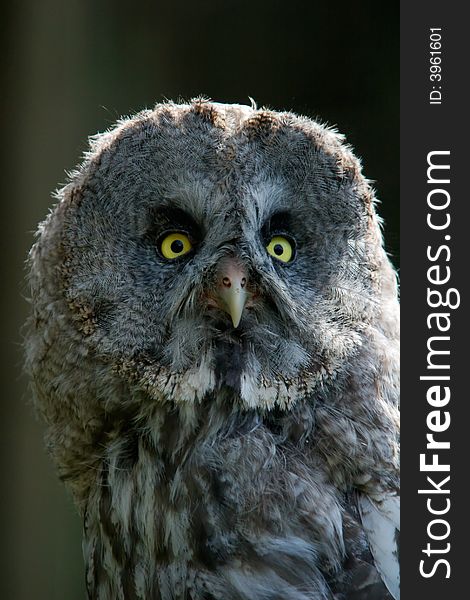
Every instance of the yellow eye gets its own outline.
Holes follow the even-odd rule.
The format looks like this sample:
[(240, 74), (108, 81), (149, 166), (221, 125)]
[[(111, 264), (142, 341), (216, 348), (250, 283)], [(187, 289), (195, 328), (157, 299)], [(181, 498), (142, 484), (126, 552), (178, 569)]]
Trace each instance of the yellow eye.
[(175, 232), (167, 235), (162, 240), (160, 249), (163, 256), (168, 259), (175, 259), (188, 253), (192, 249), (192, 245), (187, 235), (181, 232)]
[(274, 236), (266, 247), (269, 254), (275, 258), (283, 262), (288, 262), (292, 260), (294, 251), (291, 242), (283, 236)]

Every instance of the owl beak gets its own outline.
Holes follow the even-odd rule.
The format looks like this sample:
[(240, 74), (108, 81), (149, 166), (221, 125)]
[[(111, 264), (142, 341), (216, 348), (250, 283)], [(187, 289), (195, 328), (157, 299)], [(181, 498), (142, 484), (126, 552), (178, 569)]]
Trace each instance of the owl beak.
[(217, 303), (219, 307), (230, 315), (234, 328), (237, 328), (240, 322), (248, 295), (247, 290), (247, 276), (244, 268), (235, 259), (227, 259), (218, 267)]

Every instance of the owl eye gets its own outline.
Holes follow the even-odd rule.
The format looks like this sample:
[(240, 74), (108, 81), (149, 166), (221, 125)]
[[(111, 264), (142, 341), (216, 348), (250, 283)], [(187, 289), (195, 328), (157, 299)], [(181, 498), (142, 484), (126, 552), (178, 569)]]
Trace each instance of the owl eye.
[(175, 259), (184, 255), (191, 251), (192, 247), (191, 242), (186, 234), (182, 232), (173, 232), (164, 236), (160, 245), (160, 250), (163, 257), (170, 260)]
[(268, 253), (273, 257), (285, 263), (289, 262), (293, 259), (294, 251), (293, 243), (283, 236), (278, 235), (274, 236), (266, 247)]

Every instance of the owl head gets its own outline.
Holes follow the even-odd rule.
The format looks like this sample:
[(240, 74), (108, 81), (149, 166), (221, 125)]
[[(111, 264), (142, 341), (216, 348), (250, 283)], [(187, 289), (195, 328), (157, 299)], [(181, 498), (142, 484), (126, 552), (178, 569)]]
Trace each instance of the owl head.
[[(196, 100), (188, 104), (163, 103), (120, 122), (109, 131), (91, 138), (90, 150), (68, 184), (58, 192), (58, 204), (40, 229), (40, 237), (31, 254), (36, 328), (43, 353), (49, 352), (47, 339), (60, 339), (62, 359), (77, 372), (76, 388), (89, 386), (91, 381), (117, 381), (157, 402), (196, 403), (216, 389), (229, 388), (243, 407), (264, 409), (285, 408), (334, 378), (367, 341), (368, 331), (384, 328), (384, 306), (396, 300), (394, 274), (383, 249), (373, 192), (350, 148), (336, 132), (306, 118), (289, 113)], [(90, 369), (81, 371), (80, 360), (87, 361)], [(63, 385), (58, 371), (54, 386)]]

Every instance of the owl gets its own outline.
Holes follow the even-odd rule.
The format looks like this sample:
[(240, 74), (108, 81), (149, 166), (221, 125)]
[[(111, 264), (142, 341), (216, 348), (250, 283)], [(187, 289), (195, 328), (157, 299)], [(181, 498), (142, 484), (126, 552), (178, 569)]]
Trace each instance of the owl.
[(32, 308), (26, 341), (26, 361), (36, 405), (47, 425), (46, 444), (60, 476), (71, 492), (84, 524), (83, 546), (88, 596), (91, 600), (377, 600), (399, 598), (396, 533), (398, 526), (398, 310), (396, 274), (385, 252), (372, 189), (350, 147), (336, 131), (292, 113), (234, 104), (221, 104), (198, 98), (188, 103), (164, 103), (118, 122), (111, 130), (90, 138), (90, 149), (57, 196), (57, 203), (40, 228), (28, 261)]

